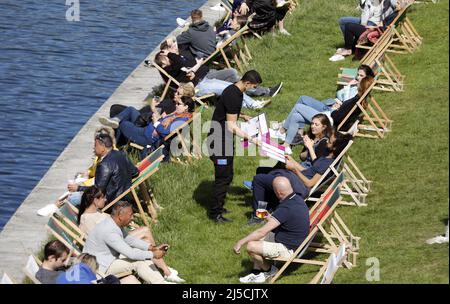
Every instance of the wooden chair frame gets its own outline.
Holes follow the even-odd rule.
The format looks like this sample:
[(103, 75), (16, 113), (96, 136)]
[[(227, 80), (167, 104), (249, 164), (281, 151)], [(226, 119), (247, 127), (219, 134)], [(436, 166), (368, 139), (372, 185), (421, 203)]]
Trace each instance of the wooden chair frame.
[(352, 139), (324, 173), (317, 183), (311, 189), (309, 195), (305, 200), (307, 202), (317, 202), (319, 199), (312, 197), (314, 193), (328, 185), (330, 180), (332, 184), (337, 176), (338, 177), (340, 173), (344, 173), (344, 179), (341, 185), (341, 195), (349, 197), (349, 201), (340, 200), (342, 205), (360, 206), (358, 207), (367, 206), (366, 198), (371, 188), (372, 181), (368, 180), (362, 173), (355, 163), (347, 154), (348, 151), (353, 143)]
[[(393, 122), (382, 109), (381, 107), (372, 95), (370, 95), (372, 90), (376, 83), (377, 79), (366, 91), (360, 98), (355, 105), (344, 118), (341, 123), (337, 126), (337, 130), (340, 130), (357, 108), (359, 108), (363, 116), (363, 121), (358, 126), (358, 131), (355, 136), (377, 139), (383, 139), (388, 132), (391, 132)], [(366, 110), (363, 106), (362, 103), (365, 99), (368, 103)]]
[[(185, 137), (184, 130), (189, 127), (189, 135), (191, 139), (193, 138), (192, 134), (193, 130), (190, 126), (196, 121), (201, 118), (201, 113), (204, 111), (202, 106), (198, 111), (194, 113), (193, 117), (175, 129), (168, 135), (164, 139), (164, 143), (170, 145), (169, 141), (174, 140), (178, 140), (182, 147), (183, 155), (187, 157), (189, 163), (191, 163), (193, 159), (201, 159), (202, 157), (201, 149), (195, 141), (196, 140), (189, 140), (192, 144), (192, 152), (190, 151), (189, 146)], [(171, 160), (175, 162), (181, 162), (181, 160), (171, 156)]]
[[(341, 199), (340, 194), (340, 184), (344, 178), (342, 173), (325, 192), (317, 203), (310, 209), (310, 231), (308, 235), (302, 243), (288, 259), (279, 257), (272, 260), (286, 262), (268, 283), (274, 283), (292, 262), (306, 264), (321, 266), (325, 266), (328, 261), (307, 259), (301, 259), (302, 255), (308, 250), (318, 253), (330, 253), (337, 252), (339, 246), (336, 244), (345, 244), (353, 258), (353, 264), (347, 261), (343, 263), (349, 268), (356, 264), (356, 258), (359, 248), (359, 237), (355, 237), (337, 214), (335, 210)], [(325, 239), (325, 243), (314, 243), (313, 241), (319, 233)]]
[[(167, 94), (171, 84), (173, 83), (174, 84), (178, 87), (181, 83), (178, 81), (169, 74), (160, 66), (154, 61), (152, 61), (150, 65), (157, 69), (160, 73), (166, 77), (167, 77), (167, 80), (162, 94), (160, 98), (163, 100)], [(203, 100), (211, 97), (215, 95), (213, 94), (209, 94), (202, 96), (199, 97), (195, 96), (191, 98), (202, 106), (208, 108), (208, 107)]]
[[(326, 265), (323, 266), (316, 275), (311, 281), (310, 284), (318, 284), (320, 280), (320, 284), (331, 284), (335, 274), (342, 265), (342, 264), (347, 257), (347, 254), (345, 250), (345, 244), (341, 244), (337, 252), (331, 253), (327, 261)], [(342, 256), (339, 256), (339, 254), (342, 250), (343, 252)], [(335, 261), (337, 265), (333, 265)]]
[(110, 208), (116, 203), (126, 196), (127, 194), (131, 193), (135, 201), (139, 211), (139, 213), (144, 223), (147, 227), (151, 228), (150, 224), (144, 212), (141, 202), (137, 193), (138, 190), (141, 189), (141, 193), (144, 197), (144, 201), (147, 207), (148, 211), (153, 223), (157, 223), (157, 217), (156, 204), (152, 200), (151, 196), (146, 191), (142, 190), (145, 186), (145, 181), (157, 171), (159, 170), (159, 165), (164, 157), (162, 154), (159, 158), (154, 161), (142, 171), (140, 172), (139, 176), (134, 179), (130, 188), (125, 191), (121, 194), (115, 199), (103, 208), (102, 211), (104, 212)]
[(36, 278), (35, 274), (33, 274), (28, 270), (27, 266), (30, 260), (30, 259), (35, 262), (38, 267), (40, 267), (42, 266), (42, 262), (36, 257), (32, 254), (28, 257), (26, 265), (22, 269), (22, 271), (26, 276), (29, 279), (35, 284), (43, 284)]

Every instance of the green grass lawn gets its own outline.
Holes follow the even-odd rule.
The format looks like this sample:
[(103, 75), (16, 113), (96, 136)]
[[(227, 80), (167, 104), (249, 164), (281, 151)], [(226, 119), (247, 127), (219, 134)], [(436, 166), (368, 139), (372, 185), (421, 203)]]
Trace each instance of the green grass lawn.
[[(341, 269), (335, 277), (335, 283), (366, 283), (366, 258), (375, 257), (380, 261), (380, 283), (449, 283), (448, 245), (427, 245), (424, 240), (443, 233), (448, 212), (448, 0), (437, 4), (415, 5), (408, 16), (424, 39), (421, 49), (412, 55), (391, 55), (401, 73), (406, 74), (405, 91), (400, 93), (376, 92), (374, 96), (394, 123), (392, 132), (383, 140), (357, 138), (349, 153), (362, 171), (373, 183), (373, 189), (367, 199), (368, 207), (339, 207), (339, 212), (354, 234), (361, 237), (358, 266), (351, 269)], [(235, 177), (226, 201), (226, 207), (232, 212), (228, 217), (234, 220), (230, 225), (216, 225), (207, 219), (206, 207), (212, 198), (213, 184), (213, 165), (205, 156), (191, 165), (165, 164), (151, 179), (158, 202), (166, 208), (160, 212), (159, 223), (153, 227), (157, 240), (173, 245), (165, 259), (190, 283), (238, 283), (238, 277), (248, 273), (252, 266), (247, 254), (235, 255), (232, 250), (234, 243), (254, 229), (245, 225), (251, 210), (250, 204), (251, 192), (242, 187), (243, 180), (251, 180), (260, 161), (258, 157), (236, 157), (235, 162)], [(348, 59), (340, 62), (331, 62), (327, 60), (343, 42), (337, 21), (340, 16), (357, 15), (355, 0), (312, 0), (301, 2), (299, 9), (287, 17), (286, 26), (292, 37), (266, 35), (262, 40), (252, 39), (249, 43), (253, 56), (252, 67), (261, 72), (265, 85), (272, 85), (280, 81), (285, 83), (283, 90), (264, 111), (272, 121), (284, 119), (300, 95), (308, 95), (323, 99), (334, 96), (336, 88), (336, 78), (339, 67), (355, 67), (359, 64)], [(292, 265), (277, 283), (308, 283), (318, 267)], [(202, 118), (203, 122), (208, 120), (213, 112), (211, 107)], [(246, 110), (246, 115), (258, 112)]]

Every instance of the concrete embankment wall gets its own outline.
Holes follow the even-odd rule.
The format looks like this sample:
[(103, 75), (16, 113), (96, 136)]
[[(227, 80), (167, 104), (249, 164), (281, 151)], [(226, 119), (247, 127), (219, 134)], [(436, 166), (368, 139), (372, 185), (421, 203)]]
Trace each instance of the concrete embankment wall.
[[(109, 115), (110, 106), (114, 104), (122, 104), (139, 108), (144, 105), (144, 100), (152, 91), (153, 87), (162, 84), (162, 80), (157, 70), (152, 67), (146, 67), (142, 61), (138, 66), (115, 91), (81, 129), (55, 161), (48, 171), (10, 219), (0, 234), (0, 277), (4, 271), (18, 282), (22, 281), (24, 277), (22, 270), (29, 254), (38, 252), (48, 238), (48, 234), (45, 228), (48, 218), (38, 216), (35, 211), (54, 201), (66, 190), (68, 179), (72, 178), (77, 172), (85, 170), (90, 166), (93, 156), (93, 138), (95, 129), (100, 126), (98, 119), (101, 115)], [(219, 4), (220, 0), (208, 0), (201, 8), (205, 18), (211, 25), (224, 16), (224, 12), (213, 11), (209, 7)], [(178, 35), (183, 29), (177, 28), (166, 37)], [(146, 58), (153, 58), (158, 49), (154, 49)], [(176, 26), (175, 15), (173, 19), (174, 26)]]

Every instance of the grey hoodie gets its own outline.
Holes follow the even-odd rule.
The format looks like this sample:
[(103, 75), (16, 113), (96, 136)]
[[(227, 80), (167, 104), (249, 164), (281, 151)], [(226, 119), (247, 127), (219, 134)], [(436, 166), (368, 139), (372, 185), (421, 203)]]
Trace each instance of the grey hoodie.
[(214, 30), (207, 21), (202, 21), (190, 25), (189, 29), (184, 32), (177, 37), (177, 44), (189, 44), (189, 48), (196, 58), (205, 58), (207, 57), (216, 50), (216, 34)]

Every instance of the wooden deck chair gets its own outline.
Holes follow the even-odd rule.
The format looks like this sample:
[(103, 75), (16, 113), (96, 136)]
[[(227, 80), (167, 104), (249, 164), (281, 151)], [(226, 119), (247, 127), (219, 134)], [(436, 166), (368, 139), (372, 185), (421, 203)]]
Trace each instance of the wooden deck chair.
[[(392, 37), (387, 48), (387, 52), (402, 54), (411, 53), (415, 51), (422, 43), (422, 37), (420, 37), (409, 19), (407, 18), (406, 13), (410, 5), (407, 5), (397, 12), (397, 15), (391, 23), (385, 30), (381, 36), (379, 40), (384, 40), (388, 36)], [(377, 41), (373, 46), (357, 44), (356, 48), (360, 49), (364, 49), (371, 50), (378, 47), (380, 41)]]
[(341, 266), (343, 262), (346, 257), (346, 251), (345, 244), (341, 244), (337, 252), (331, 253), (327, 261), (327, 264), (320, 269), (320, 270), (310, 283), (311, 284), (331, 284), (333, 280), (335, 274)]
[[(356, 132), (356, 136), (371, 138), (376, 138), (383, 139), (392, 129), (393, 120), (391, 120), (383, 110), (371, 93), (377, 82), (377, 79), (366, 91), (360, 98), (355, 105), (344, 118), (337, 127), (337, 131), (342, 131), (343, 126), (347, 124), (355, 111), (360, 110), (363, 117), (361, 121), (358, 125), (358, 131)], [(366, 100), (367, 106), (365, 109), (363, 105), (364, 100)]]
[[(155, 161), (159, 159), (164, 160), (164, 150), (165, 146), (162, 144), (155, 150), (149, 154), (142, 160), (135, 165), (141, 173), (144, 170), (149, 166)], [(158, 204), (152, 188), (149, 184), (148, 179), (147, 182), (141, 184), (139, 188), (141, 196), (142, 196), (145, 202), (152, 205), (153, 209), (157, 211), (164, 209), (163, 207)], [(135, 149), (140, 152), (144, 150), (144, 147), (130, 141), (129, 146)], [(141, 153), (138, 154), (141, 155)], [(140, 218), (140, 213), (139, 216)]]
[(173, 156), (170, 151), (170, 147), (173, 140), (177, 140), (177, 143), (181, 145), (183, 157), (184, 155), (187, 159), (188, 163), (192, 162), (193, 159), (201, 159), (202, 157), (201, 149), (200, 148), (193, 138), (193, 128), (191, 128), (194, 122), (201, 118), (204, 107), (200, 105), (200, 107), (193, 115), (193, 117), (175, 129), (168, 135), (163, 140), (164, 144), (167, 148), (172, 161), (181, 163), (182, 162), (179, 157)]
[[(228, 68), (232, 68), (231, 61), (227, 55), (227, 48), (232, 46), (232, 44), (238, 40), (243, 34), (249, 30), (248, 25), (248, 21), (246, 25), (245, 25), (238, 31), (231, 36), (218, 46), (215, 51), (204, 60), (203, 64), (207, 64), (215, 58), (220, 57), (224, 60), (225, 63)], [(241, 60), (238, 56), (239, 52), (232, 51), (232, 57), (237, 67), (242, 74), (244, 71), (244, 66)], [(249, 20), (251, 20), (250, 16)]]
[(42, 264), (40, 260), (35, 257), (34, 255), (30, 255), (27, 260), (26, 264), (25, 265), (22, 269), (23, 272), (26, 276), (28, 278), (35, 284), (43, 284), (36, 278), (36, 274)]
[(415, 51), (421, 46), (423, 39), (418, 33), (407, 16), (407, 12), (412, 3), (406, 5), (400, 10), (393, 26), (394, 28), (394, 39), (388, 50), (388, 52), (404, 54), (407, 53), (412, 53)]
[(340, 203), (344, 205), (361, 206), (367, 206), (366, 198), (370, 190), (371, 181), (367, 180), (351, 158), (347, 156), (347, 153), (354, 141), (350, 140), (347, 145), (330, 165), (315, 185), (311, 188), (308, 197), (304, 200), (307, 202), (315, 202), (320, 199), (314, 197), (314, 194), (319, 193), (326, 187), (333, 182), (342, 171), (344, 174), (344, 180), (341, 184), (341, 196), (349, 197), (349, 201), (342, 199)]
[(71, 253), (77, 256), (81, 254), (83, 246), (84, 246), (85, 242), (82, 236), (72, 229), (70, 229), (59, 219), (57, 215), (53, 215), (49, 220), (46, 226), (47, 230), (57, 239), (63, 243), (66, 247), (70, 249)]
[[(169, 74), (160, 66), (153, 60), (152, 62), (151, 60), (151, 65), (159, 71), (163, 80), (167, 79), (163, 92), (160, 98), (163, 100), (167, 94), (170, 87), (174, 91), (176, 91), (181, 82), (178, 81)], [(203, 100), (210, 97), (215, 96), (212, 94), (208, 94), (203, 96), (198, 97), (196, 96), (192, 97), (193, 100), (198, 103), (202, 106), (208, 107)]]
[[(356, 265), (356, 257), (359, 253), (359, 244), (360, 238), (353, 235), (350, 230), (335, 210), (330, 218), (328, 228), (329, 228), (328, 233), (329, 238), (336, 239), (339, 244), (345, 244), (346, 250), (352, 258), (352, 262), (345, 260), (344, 263), (347, 268), (349, 268)], [(334, 195), (333, 193), (338, 190), (342, 195), (342, 184), (345, 183), (345, 175), (342, 171), (322, 195), (320, 200), (310, 209), (310, 217), (311, 227), (318, 221), (318, 215), (323, 212), (324, 205), (328, 199)], [(328, 241), (328, 244), (322, 245), (324, 244), (311, 243), (310, 247), (325, 248), (325, 251), (315, 251), (318, 252), (323, 252), (332, 253), (336, 248), (323, 232), (322, 232)], [(339, 205), (342, 201), (342, 197), (340, 197)]]
[(0, 281), (0, 285), (3, 285), (16, 284), (14, 280), (5, 272), (4, 273)]
[[(292, 262), (306, 264), (321, 266), (325, 266), (328, 261), (308, 259), (302, 259), (303, 254), (308, 250), (318, 253), (328, 253), (337, 252), (340, 244), (346, 243), (351, 249), (351, 244), (345, 242), (350, 241), (342, 237), (336, 229), (337, 228), (330, 227), (331, 232), (326, 229), (326, 225), (334, 226), (337, 221), (330, 221), (335, 218), (333, 214), (340, 200), (340, 184), (343, 180), (343, 173), (336, 180), (321, 197), (321, 198), (310, 211), (310, 232), (306, 238), (288, 259), (279, 257), (272, 260), (285, 262), (274, 277), (272, 277), (269, 283), (274, 283)], [(313, 243), (314, 239), (320, 234), (325, 238), (325, 243)], [(347, 263), (346, 266), (351, 267), (351, 263)], [(339, 245), (334, 241), (337, 240)]]
[[(159, 166), (164, 156), (162, 154), (158, 159), (154, 161), (142, 171), (140, 172), (139, 176), (134, 179), (130, 188), (125, 191), (115, 199), (103, 208), (102, 211), (104, 212), (110, 208), (116, 203), (126, 196), (127, 194), (131, 193), (139, 211), (139, 213), (144, 223), (147, 227), (151, 228), (150, 224), (146, 216), (137, 192), (148, 178), (154, 174), (155, 172), (159, 170)], [(145, 198), (143, 202), (147, 205), (148, 212), (152, 219), (152, 222), (157, 223), (157, 211), (152, 201)]]
[[(365, 59), (361, 61), (361, 64), (365, 64), (371, 67), (376, 76), (376, 83), (374, 87), (375, 90), (387, 91), (391, 92), (396, 91), (404, 91), (404, 81), (405, 77), (397, 68), (386, 52), (390, 42), (386, 39), (382, 44), (373, 51), (371, 50), (369, 55)], [(338, 76), (337, 85), (346, 85), (350, 81), (356, 77), (357, 69), (351, 68), (341, 68)], [(393, 40), (392, 36), (390, 40)]]

